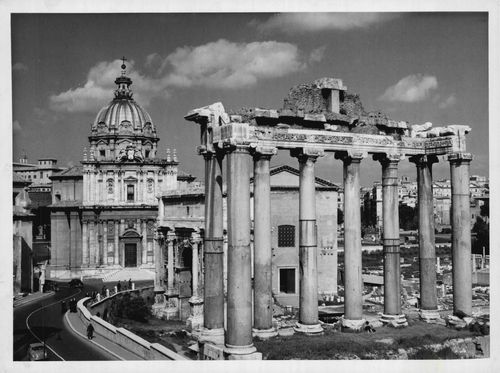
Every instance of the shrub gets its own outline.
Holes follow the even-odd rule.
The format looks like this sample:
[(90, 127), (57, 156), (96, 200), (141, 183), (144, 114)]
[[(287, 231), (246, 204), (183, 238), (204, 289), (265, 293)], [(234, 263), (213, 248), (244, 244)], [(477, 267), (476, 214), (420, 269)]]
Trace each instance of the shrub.
[(132, 297), (128, 294), (125, 294), (118, 299), (113, 299), (110, 313), (114, 317), (125, 318), (141, 322), (145, 322), (149, 316), (150, 312), (149, 308), (141, 296)]

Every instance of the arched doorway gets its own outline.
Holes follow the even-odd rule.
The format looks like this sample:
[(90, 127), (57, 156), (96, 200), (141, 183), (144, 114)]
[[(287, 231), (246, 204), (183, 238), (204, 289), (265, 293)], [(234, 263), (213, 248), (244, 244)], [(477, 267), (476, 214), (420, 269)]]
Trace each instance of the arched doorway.
[(141, 237), (134, 229), (130, 229), (125, 231), (121, 238), (121, 246), (122, 256), (121, 265), (124, 267), (137, 267), (141, 262)]

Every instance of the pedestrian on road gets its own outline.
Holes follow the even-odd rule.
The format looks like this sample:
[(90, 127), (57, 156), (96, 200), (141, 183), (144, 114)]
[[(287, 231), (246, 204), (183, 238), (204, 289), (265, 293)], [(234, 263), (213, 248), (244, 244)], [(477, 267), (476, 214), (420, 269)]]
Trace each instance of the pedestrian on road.
[(104, 297), (106, 297), (106, 287), (104, 284), (101, 291), (101, 295)]
[(63, 314), (67, 311), (67, 307), (65, 302), (64, 299), (61, 303), (61, 313)]
[(118, 280), (117, 287), (118, 292), (122, 291), (121, 290), (121, 282), (119, 281)]
[(90, 322), (87, 327), (87, 336), (90, 341), (93, 337), (94, 328), (92, 324)]
[(128, 287), (130, 291), (132, 288), (132, 282), (130, 277), (128, 281)]
[(106, 307), (103, 312), (103, 317), (101, 318), (105, 321), (107, 321), (108, 317), (108, 310)]

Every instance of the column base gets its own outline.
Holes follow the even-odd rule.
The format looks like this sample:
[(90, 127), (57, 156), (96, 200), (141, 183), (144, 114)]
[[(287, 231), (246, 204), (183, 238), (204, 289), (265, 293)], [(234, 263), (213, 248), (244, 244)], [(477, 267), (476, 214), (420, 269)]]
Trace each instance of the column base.
[(200, 343), (210, 343), (220, 345), (224, 345), (224, 335), (225, 333), (223, 328), (210, 329), (203, 327), (202, 327), (197, 334), (198, 335), (198, 339)]
[(226, 344), (224, 349), (224, 353), (226, 356), (227, 360), (262, 360), (262, 353), (257, 352), (257, 350), (253, 344), (244, 346), (235, 346)]
[(295, 332), (301, 333), (309, 335), (316, 335), (322, 333), (323, 333), (323, 329), (319, 323), (318, 324), (308, 325), (297, 322), (295, 327), (293, 328)]
[(204, 322), (203, 307), (203, 299), (196, 296), (194, 296), (189, 299), (189, 301), (191, 308), (191, 314), (186, 321), (186, 325), (192, 330), (197, 330), (202, 328)]
[(420, 319), (428, 323), (432, 323), (440, 319), (440, 315), (437, 309), (433, 310), (428, 310), (420, 309), (419, 313)]
[(391, 326), (395, 328), (400, 328), (409, 326), (408, 325), (408, 321), (407, 323), (406, 315), (402, 314), (398, 315), (394, 315), (380, 314), (380, 320), (384, 325)]
[(276, 329), (272, 327), (273, 328), (265, 329), (258, 329), (252, 328), (253, 336), (262, 339), (268, 339), (274, 337), (278, 335), (278, 333)]
[(364, 319), (356, 319), (358, 320), (350, 319), (346, 319), (342, 317), (341, 321), (342, 331), (343, 332), (358, 332), (362, 331), (365, 324), (366, 324), (366, 320)]

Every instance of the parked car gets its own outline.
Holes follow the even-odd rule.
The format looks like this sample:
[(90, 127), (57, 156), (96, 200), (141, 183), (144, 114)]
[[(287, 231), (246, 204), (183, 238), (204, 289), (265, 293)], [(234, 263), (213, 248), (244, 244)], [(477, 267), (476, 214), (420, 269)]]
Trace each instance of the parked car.
[(34, 361), (45, 360), (47, 359), (47, 352), (43, 343), (33, 343), (29, 345), (28, 352), (28, 356), (30, 361)]
[(69, 283), (69, 287), (74, 288), (83, 288), (83, 283), (80, 279), (74, 278), (76, 279), (72, 279)]

